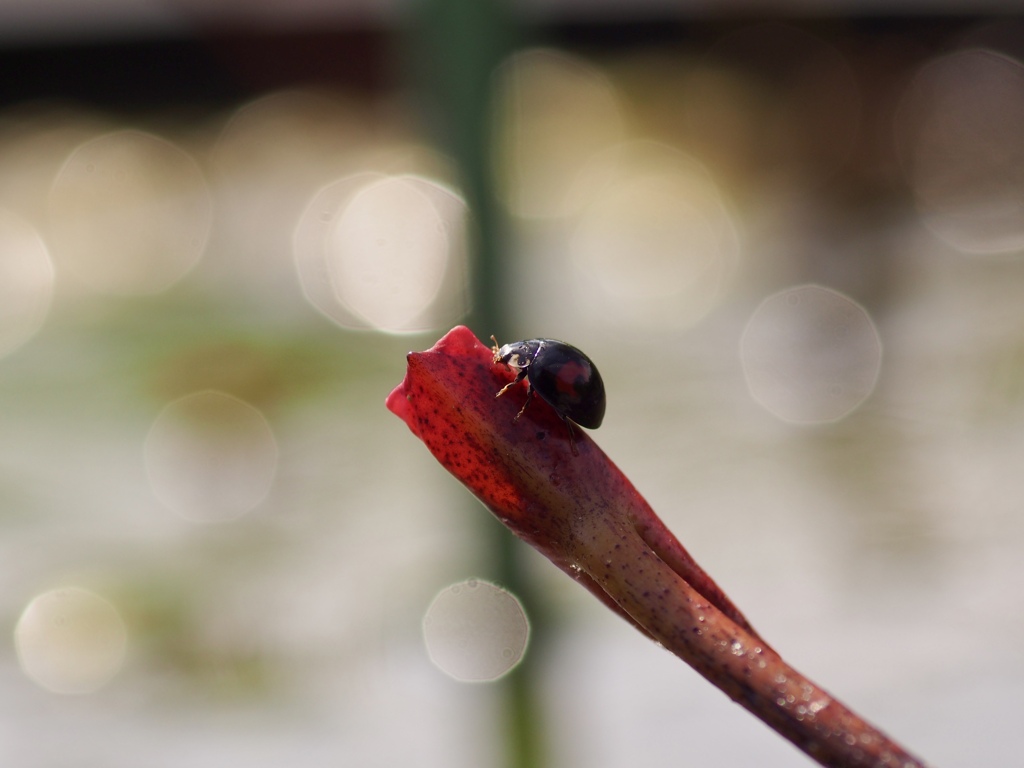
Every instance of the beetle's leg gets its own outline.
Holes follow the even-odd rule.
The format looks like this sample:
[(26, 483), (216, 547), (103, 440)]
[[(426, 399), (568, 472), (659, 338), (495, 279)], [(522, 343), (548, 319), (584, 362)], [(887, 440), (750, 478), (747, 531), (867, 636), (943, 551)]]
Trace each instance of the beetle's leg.
[(567, 428), (569, 437), (570, 445), (573, 456), (578, 456), (579, 453), (575, 443), (573, 426), (570, 420), (564, 417), (561, 417)]
[(527, 397), (522, 407), (515, 417), (513, 421), (515, 424), (525, 411), (527, 407), (530, 403), (534, 395), (532, 385), (528, 385)]
[[(505, 385), (494, 397), (497, 398), (504, 394), (507, 390), (520, 382), (527, 374), (527, 369), (522, 367), (518, 372), (514, 380)], [(530, 390), (530, 394), (532, 394), (532, 387)]]

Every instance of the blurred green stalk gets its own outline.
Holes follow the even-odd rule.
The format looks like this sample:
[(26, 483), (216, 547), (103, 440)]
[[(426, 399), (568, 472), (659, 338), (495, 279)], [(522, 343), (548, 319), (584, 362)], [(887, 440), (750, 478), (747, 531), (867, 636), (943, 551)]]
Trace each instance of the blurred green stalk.
[[(510, 10), (499, 0), (421, 0), (411, 26), (413, 55), (409, 61), (429, 103), (428, 109), (436, 109), (438, 141), (456, 160), (461, 173), (461, 188), (471, 213), (472, 237), (471, 289), (472, 311), (467, 323), (481, 339), (493, 334), (508, 339), (508, 291), (502, 289), (502, 265), (505, 254), (505, 223), (496, 198), (493, 174), (493, 74), (496, 66), (511, 52), (516, 41), (516, 27)], [(501, 525), (494, 525), (489, 515), (482, 515), (494, 569), (489, 576), (519, 598), (531, 621), (531, 648), (517, 668), (499, 683), (506, 716), (505, 763), (508, 768), (541, 768), (545, 764), (541, 723), (543, 722), (537, 671), (544, 625), (540, 597), (535, 595), (524, 575), (520, 559), (524, 550)]]

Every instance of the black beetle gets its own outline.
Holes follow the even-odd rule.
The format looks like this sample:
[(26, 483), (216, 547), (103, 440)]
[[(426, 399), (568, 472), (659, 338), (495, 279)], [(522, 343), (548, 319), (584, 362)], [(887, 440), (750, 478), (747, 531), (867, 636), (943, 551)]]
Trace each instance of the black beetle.
[(530, 339), (499, 346), (493, 335), (493, 362), (518, 370), (515, 379), (500, 390), (495, 397), (499, 397), (526, 377), (528, 382), (527, 399), (514, 420), (520, 417), (536, 394), (553, 408), (567, 425), (572, 451), (576, 454), (572, 424), (594, 430), (601, 425), (607, 407), (603, 380), (590, 358), (577, 348), (564, 342), (552, 339)]

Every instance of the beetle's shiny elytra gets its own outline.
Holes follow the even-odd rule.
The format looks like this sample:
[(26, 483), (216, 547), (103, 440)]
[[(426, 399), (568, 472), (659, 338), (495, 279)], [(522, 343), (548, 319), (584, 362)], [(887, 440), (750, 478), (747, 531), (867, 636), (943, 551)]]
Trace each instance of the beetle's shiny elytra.
[(564, 342), (551, 339), (530, 339), (500, 346), (492, 335), (493, 362), (503, 364), (517, 371), (515, 379), (500, 390), (495, 397), (499, 397), (511, 387), (526, 378), (528, 383), (527, 399), (515, 419), (520, 418), (535, 394), (551, 406), (567, 425), (572, 451), (576, 453), (572, 424), (591, 429), (599, 427), (603, 420), (606, 406), (605, 390), (602, 378), (591, 360), (580, 350)]

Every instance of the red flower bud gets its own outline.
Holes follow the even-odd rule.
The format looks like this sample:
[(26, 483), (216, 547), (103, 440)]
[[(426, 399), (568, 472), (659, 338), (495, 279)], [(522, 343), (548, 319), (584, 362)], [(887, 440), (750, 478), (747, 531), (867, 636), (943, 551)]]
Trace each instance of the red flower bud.
[[(604, 586), (619, 579), (610, 571), (635, 568), (647, 558), (660, 559), (724, 614), (752, 633), (748, 623), (708, 576), (697, 565), (617, 467), (580, 428), (573, 431), (579, 455), (572, 455), (568, 430), (555, 411), (539, 400), (516, 422), (515, 417), (525, 400), (526, 384), (498, 399), (494, 395), (515, 376), (507, 367), (494, 364), (491, 349), (479, 341), (468, 328), (459, 325), (424, 353), (409, 353), (406, 378), (386, 400), (387, 407), (406, 422), (412, 432), (424, 442), (436, 459), (478, 497), (504, 524), (633, 622), (642, 610), (631, 594), (610, 597)], [(632, 564), (628, 556), (641, 558)]]
[(898, 765), (904, 768), (922, 764), (790, 667), (759, 637), (736, 607), (696, 563), (621, 472), (581, 429), (573, 429), (577, 451), (574, 456), (567, 427), (548, 404), (536, 401), (517, 422), (515, 418), (526, 398), (526, 381), (496, 400), (495, 395), (515, 377), (511, 370), (493, 361), (493, 351), (462, 326), (453, 329), (427, 351), (409, 353), (406, 379), (387, 397), (386, 406), (403, 420), (443, 466), (458, 479), (519, 537), (530, 543), (619, 614), (693, 666), (710, 681), (824, 765)]

